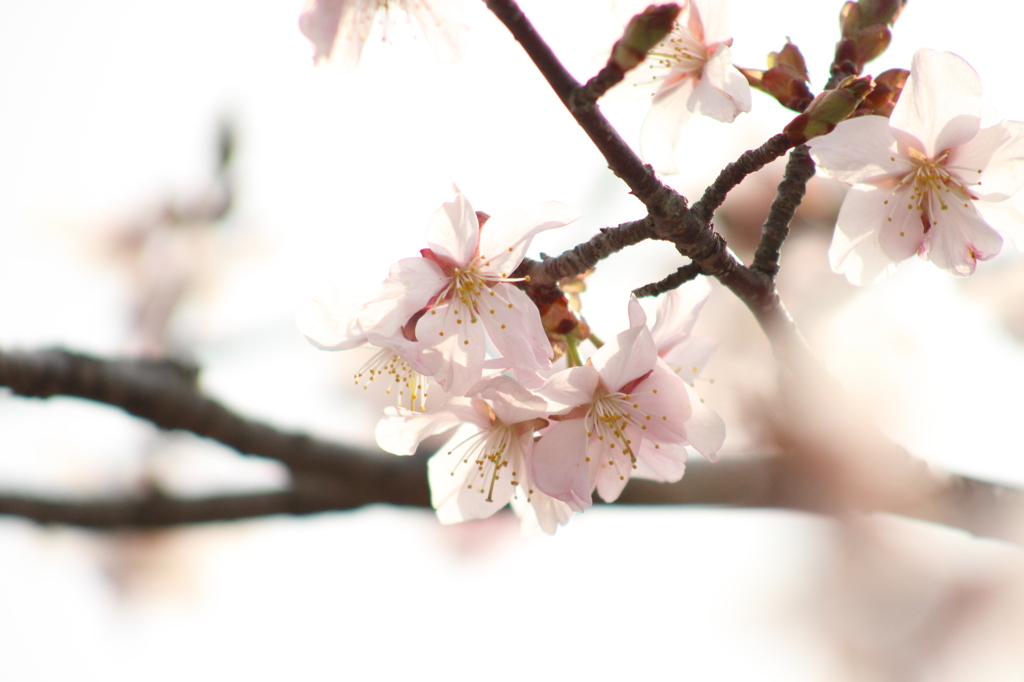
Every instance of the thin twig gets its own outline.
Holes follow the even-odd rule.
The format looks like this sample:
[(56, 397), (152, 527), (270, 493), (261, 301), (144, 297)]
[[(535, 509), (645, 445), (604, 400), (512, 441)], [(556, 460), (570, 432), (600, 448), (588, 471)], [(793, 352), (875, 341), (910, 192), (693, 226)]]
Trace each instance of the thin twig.
[(540, 262), (526, 259), (514, 275), (518, 276), (529, 276), (532, 283), (541, 285), (552, 284), (563, 278), (579, 275), (594, 267), (599, 261), (627, 247), (653, 237), (653, 220), (649, 217), (642, 219), (623, 223), (613, 228), (603, 228), (591, 239), (555, 257), (548, 257), (543, 254)]
[(691, 210), (699, 220), (706, 222), (710, 221), (714, 213), (723, 203), (727, 194), (745, 178), (786, 153), (794, 145), (785, 134), (779, 133), (768, 140), (762, 146), (744, 153), (736, 161), (729, 164), (721, 172), (713, 183), (707, 188), (699, 201), (694, 204)]
[(679, 268), (673, 273), (662, 280), (658, 282), (646, 285), (636, 289), (632, 293), (638, 298), (658, 295), (677, 288), (683, 284), (694, 279), (699, 275), (703, 274), (698, 266), (694, 263), (690, 263)]

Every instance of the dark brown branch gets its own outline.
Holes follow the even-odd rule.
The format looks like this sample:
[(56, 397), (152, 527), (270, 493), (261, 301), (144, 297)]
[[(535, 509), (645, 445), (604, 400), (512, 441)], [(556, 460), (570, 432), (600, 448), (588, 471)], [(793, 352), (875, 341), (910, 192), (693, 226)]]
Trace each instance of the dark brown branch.
[(662, 280), (658, 282), (646, 285), (637, 289), (632, 292), (637, 298), (658, 295), (677, 288), (683, 284), (696, 278), (698, 275), (703, 274), (698, 266), (694, 263), (690, 263), (679, 268), (673, 273)]
[(398, 465), (392, 456), (375, 458), (376, 453), (318, 440), (305, 435), (283, 432), (264, 424), (241, 417), (200, 392), (194, 381), (194, 374), (174, 368), (173, 363), (132, 360), (106, 360), (60, 350), (33, 352), (0, 352), (0, 384), (25, 397), (48, 398), (57, 395), (81, 398), (118, 407), (165, 430), (182, 430), (215, 440), (244, 454), (262, 456), (280, 461), (295, 471), (309, 470), (336, 477), (340, 485), (346, 485), (353, 501), (372, 501), (388, 488), (403, 504), (427, 504), (422, 481), (409, 477), (409, 470)]
[(579, 275), (594, 267), (599, 261), (622, 249), (653, 237), (653, 221), (649, 218), (623, 223), (614, 228), (603, 228), (591, 239), (555, 257), (548, 257), (543, 254), (540, 262), (525, 260), (515, 276), (529, 276), (531, 282), (542, 285), (553, 284), (562, 278)]
[(808, 180), (815, 174), (815, 164), (809, 153), (809, 149), (805, 144), (795, 148), (790, 154), (783, 179), (778, 188), (776, 197), (771, 205), (768, 216), (762, 228), (762, 237), (754, 258), (751, 268), (764, 274), (774, 280), (778, 272), (781, 248), (789, 232), (789, 227), (795, 213), (805, 194)]
[(694, 204), (691, 210), (699, 221), (709, 222), (714, 213), (723, 203), (727, 194), (745, 178), (781, 156), (794, 146), (786, 134), (780, 133), (767, 140), (761, 147), (745, 152), (734, 162), (727, 165), (712, 184), (707, 188), (699, 201)]

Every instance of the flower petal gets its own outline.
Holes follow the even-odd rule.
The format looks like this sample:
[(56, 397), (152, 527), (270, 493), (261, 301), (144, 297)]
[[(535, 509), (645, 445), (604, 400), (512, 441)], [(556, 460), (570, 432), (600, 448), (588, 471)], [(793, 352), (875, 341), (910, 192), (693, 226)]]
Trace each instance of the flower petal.
[(324, 285), (309, 299), (302, 303), (296, 316), (296, 324), (299, 330), (313, 346), (323, 350), (344, 350), (354, 348), (366, 343), (367, 338), (360, 328), (357, 321), (358, 309), (350, 305), (346, 306), (340, 299), (336, 288), (331, 285)]
[(681, 445), (655, 447), (654, 443), (650, 441), (644, 441), (641, 445), (638, 455), (637, 468), (633, 473), (634, 477), (666, 482), (675, 482), (682, 478), (688, 458), (688, 453), (685, 447)]
[(388, 276), (378, 290), (376, 296), (362, 305), (362, 311), (359, 315), (359, 323), (363, 330), (387, 337), (396, 335), (411, 317), (425, 307), (432, 298), (442, 291), (449, 281), (437, 264), (425, 258), (415, 257), (403, 259), (392, 265)]
[(617, 391), (630, 382), (642, 376), (651, 370), (657, 360), (657, 353), (651, 333), (645, 324), (640, 324), (618, 334), (614, 340), (607, 343), (591, 356), (591, 363), (599, 371), (602, 383), (609, 391)]
[(559, 202), (549, 201), (530, 208), (504, 211), (489, 218), (481, 229), (479, 248), (479, 254), (485, 261), (485, 267), (481, 270), (506, 277), (510, 275), (521, 262), (534, 236), (540, 232), (564, 226), (578, 220), (581, 214), (575, 208)]
[(497, 350), (514, 366), (518, 366), (530, 371), (550, 369), (553, 352), (543, 327), (537, 307), (525, 292), (508, 283), (497, 283), (492, 287), (493, 297), (484, 297), (484, 305), (494, 305), (486, 310), (479, 310), (479, 316)]
[(548, 408), (547, 402), (541, 397), (527, 390), (516, 381), (506, 376), (497, 376), (483, 381), (475, 388), (474, 395), (489, 402), (498, 419), (503, 423), (509, 425), (517, 424), (546, 416)]
[(417, 340), (434, 348), (441, 354), (440, 366), (433, 377), (447, 392), (458, 395), (465, 395), (482, 377), (486, 345), (484, 329), (478, 318), (474, 320), (462, 302), (437, 305), (420, 318), (416, 327)]
[(580, 511), (592, 505), (589, 465), (586, 460), (588, 449), (588, 440), (583, 419), (571, 419), (554, 423), (544, 431), (534, 448), (531, 464), (531, 479), (540, 491), (566, 503), (573, 511)]
[(711, 286), (706, 277), (700, 276), (694, 280), (661, 296), (658, 303), (655, 321), (651, 328), (652, 337), (659, 355), (663, 355), (688, 338), (699, 314), (711, 293)]
[(965, 183), (972, 186), (972, 194), (984, 200), (995, 201), (1007, 198), (1024, 188), (1024, 123), (1013, 121), (1006, 121), (982, 130), (971, 142), (952, 151), (946, 167), (955, 166), (960, 170), (960, 177)]
[(565, 414), (577, 406), (591, 403), (599, 382), (599, 373), (593, 366), (582, 366), (565, 369), (552, 375), (538, 391), (541, 396), (547, 400), (550, 406), (551, 414)]
[(811, 154), (821, 171), (830, 177), (848, 183), (862, 183), (878, 185), (891, 183), (894, 178), (902, 177), (913, 170), (913, 166), (907, 158), (898, 152), (888, 121), (882, 116), (864, 116), (841, 122), (831, 133), (811, 139), (807, 144), (811, 149)]
[(997, 202), (981, 201), (975, 202), (974, 206), (980, 213), (984, 221), (1011, 241), (1015, 248), (1020, 252), (1024, 252), (1024, 191), (1007, 200)]
[(684, 383), (684, 387), (689, 395), (691, 411), (690, 417), (685, 424), (686, 438), (689, 444), (711, 462), (718, 461), (717, 453), (723, 444), (726, 435), (724, 422), (718, 414), (706, 406), (693, 389)]
[(685, 124), (692, 114), (687, 107), (687, 103), (696, 86), (695, 78), (687, 77), (678, 82), (675, 87), (658, 92), (653, 99), (651, 107), (642, 125), (640, 136), (640, 149), (642, 158), (660, 174), (673, 174), (678, 172), (675, 150)]
[(329, 61), (341, 72), (349, 72), (358, 65), (363, 47), (369, 35), (377, 9), (377, 3), (347, 0), (308, 0), (299, 20), (300, 31), (314, 44), (314, 62)]
[(750, 88), (745, 78), (732, 67), (730, 47), (722, 45), (706, 63), (701, 76), (697, 79), (697, 83), (687, 100), (687, 107), (691, 112), (707, 116), (723, 122), (733, 122), (738, 114), (750, 111), (752, 104)]
[(537, 489), (527, 494), (521, 488), (511, 500), (511, 507), (521, 519), (523, 532), (527, 533), (538, 525), (547, 535), (553, 535), (559, 526), (567, 524), (572, 515), (572, 510), (567, 504), (549, 496)]
[(889, 210), (885, 202), (891, 194), (888, 190), (872, 188), (868, 189), (855, 186), (848, 192), (840, 210), (829, 254), (831, 266), (836, 273), (844, 274), (853, 285), (869, 284), (894, 270), (895, 263), (882, 249), (879, 243), (879, 236), (882, 226), (889, 219)]
[(458, 188), (453, 185), (454, 200), (443, 204), (432, 216), (427, 231), (427, 244), (434, 254), (456, 266), (464, 266), (470, 263), (477, 249), (480, 228), (477, 217), (471, 205)]
[(965, 144), (978, 133), (982, 111), (980, 78), (968, 63), (953, 53), (921, 49), (914, 54), (909, 78), (890, 117), (890, 126), (914, 136), (924, 144), (926, 155), (933, 158), (940, 152)]
[(972, 274), (976, 267), (977, 262), (991, 259), (1000, 252), (1003, 238), (985, 222), (972, 203), (965, 204), (955, 201), (950, 201), (946, 210), (938, 212), (937, 221), (926, 234), (925, 246), (927, 250), (926, 257), (939, 267), (954, 274), (964, 276)]
[(438, 60), (444, 64), (453, 64), (461, 60), (466, 44), (470, 27), (461, 19), (462, 12), (459, 0), (406, 0), (405, 5), (409, 14), (415, 18), (428, 42), (433, 49)]
[(425, 413), (414, 412), (400, 407), (386, 407), (382, 418), (376, 426), (375, 434), (378, 445), (387, 452), (399, 455), (413, 455), (422, 439), (461, 425), (468, 421), (478, 421), (473, 415), (468, 401), (456, 402), (463, 399), (455, 399), (445, 405), (444, 409), (435, 412)]

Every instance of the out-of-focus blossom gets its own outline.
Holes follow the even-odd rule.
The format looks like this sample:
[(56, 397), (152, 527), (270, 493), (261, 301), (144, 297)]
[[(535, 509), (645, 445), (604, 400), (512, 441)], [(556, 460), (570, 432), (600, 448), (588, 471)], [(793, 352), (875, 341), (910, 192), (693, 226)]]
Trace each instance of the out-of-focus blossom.
[(470, 398), (454, 398), (439, 410), (425, 414), (411, 412), (403, 408), (387, 408), (376, 430), (378, 444), (385, 450), (401, 455), (411, 455), (424, 438), (463, 425), (455, 434), (428, 462), (428, 475), (433, 505), (441, 522), (447, 524), (488, 517), (510, 502), (515, 512), (526, 521), (526, 525), (538, 524), (550, 535), (572, 515), (569, 506), (542, 493), (531, 483), (529, 461), (533, 455), (535, 431), (546, 425), (547, 403), (506, 376), (497, 376), (481, 382)]
[(724, 426), (719, 416), (701, 403), (695, 392), (660, 359), (644, 314), (635, 298), (630, 298), (630, 328), (599, 349), (585, 366), (574, 367), (555, 373), (539, 392), (552, 406), (552, 424), (542, 432), (533, 457), (533, 480), (538, 488), (577, 511), (591, 505), (594, 487), (607, 502), (617, 498), (630, 476), (642, 464), (648, 477), (671, 482), (682, 477), (687, 457), (686, 444), (713, 460), (724, 439)]
[(909, 78), (890, 118), (864, 116), (840, 123), (832, 133), (809, 141), (814, 159), (825, 174), (854, 186), (843, 201), (829, 255), (833, 269), (855, 284), (869, 283), (890, 272), (898, 263), (916, 254), (957, 275), (971, 275), (978, 261), (992, 258), (1001, 250), (1002, 232), (1024, 247), (1024, 218), (1008, 199), (1024, 186), (1024, 123), (989, 121), (983, 114), (980, 79), (974, 70), (956, 54), (922, 49), (915, 53)]
[(456, 62), (462, 57), (468, 28), (462, 20), (461, 0), (309, 0), (299, 20), (300, 30), (314, 45), (314, 62), (328, 61), (334, 63), (343, 72), (351, 71), (358, 65), (362, 51), (377, 15), (382, 10), (384, 14), (385, 32), (393, 20), (392, 12), (399, 8), (410, 18), (414, 18), (440, 61), (447, 64)]
[(725, 3), (706, 0), (690, 0), (685, 6), (671, 34), (650, 52), (649, 59), (654, 78), (659, 85), (641, 131), (641, 154), (660, 173), (676, 173), (675, 148), (683, 126), (693, 112), (727, 122), (732, 122), (739, 113), (751, 111), (750, 87), (742, 74), (732, 66), (730, 47), (732, 41), (726, 24)]

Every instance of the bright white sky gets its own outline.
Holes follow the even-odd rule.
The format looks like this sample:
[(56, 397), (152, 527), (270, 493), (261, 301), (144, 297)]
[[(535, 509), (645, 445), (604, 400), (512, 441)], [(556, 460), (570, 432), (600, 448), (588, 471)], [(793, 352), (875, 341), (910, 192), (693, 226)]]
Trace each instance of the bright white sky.
[[(307, 347), (290, 320), (299, 302), (325, 279), (350, 292), (378, 282), (395, 259), (417, 253), (427, 219), (455, 181), (478, 209), (492, 213), (553, 198), (582, 208), (581, 222), (535, 241), (535, 249), (557, 254), (603, 227), (642, 215), (507, 34), (476, 0), (465, 0), (472, 30), (467, 58), (454, 68), (437, 65), (422, 39), (389, 45), (370, 39), (359, 71), (345, 77), (312, 68), (310, 46), (296, 28), (302, 2), (253, 3), (240, 0), (22, 2), (0, 4), (0, 264), (0, 344), (7, 348), (58, 345), (101, 353), (123, 352), (126, 326), (124, 274), (103, 269), (97, 246), (114, 226), (164, 199), (198, 191), (208, 175), (217, 120), (228, 115), (239, 124), (239, 202), (216, 253), (239, 256), (214, 272), (208, 291), (190, 300), (178, 323), (194, 339), (209, 388), (242, 411), (322, 434), (368, 441), (373, 408), (338, 397), (332, 375), (344, 365)], [(411, 676), (442, 669), (448, 679), (511, 679), (522, 674), (583, 674), (591, 678), (766, 680), (835, 679), (838, 661), (809, 623), (788, 617), (789, 602), (822, 565), (827, 523), (791, 514), (599, 509), (574, 520), (555, 537), (517, 538), (513, 524), (440, 530), (428, 515), (376, 509), (306, 520), (276, 520), (116, 543), (71, 531), (41, 531), (17, 521), (0, 521), (0, 679), (325, 679)], [(1024, 359), (983, 304), (962, 295), (960, 285), (925, 264), (857, 296), (811, 339), (856, 395), (877, 397), (882, 425), (911, 449), (947, 467), (1024, 483), (1024, 456), (1016, 432), (1020, 400), (1006, 391), (1024, 382)], [(115, 490), (138, 482), (140, 452), (155, 446), (152, 432), (104, 409), (62, 404), (47, 409), (0, 396), (0, 482), (34, 489)], [(980, 72), (988, 102), (1008, 119), (1024, 120), (1014, 51), (1024, 11), (992, 0), (911, 2), (875, 72), (907, 64), (918, 46), (956, 51)], [(842, 2), (731, 2), (735, 62), (756, 68), (788, 36), (802, 48), (817, 88), (824, 82)], [(579, 79), (590, 77), (617, 31), (608, 0), (523, 0), (522, 5)], [(693, 163), (674, 183), (692, 195), (742, 150), (760, 143), (792, 116), (756, 93), (753, 111), (732, 127), (695, 119), (683, 143)], [(280, 481), (280, 470), (257, 462), (240, 472), (231, 457), (210, 446), (179, 439), (161, 447), (171, 483), (193, 492), (212, 479), (218, 488)], [(591, 281), (589, 322), (609, 337), (625, 319), (625, 291), (676, 267), (664, 251), (650, 250), (609, 263)], [(635, 140), (645, 110), (643, 95), (613, 95), (604, 107), (627, 140)], [(983, 426), (947, 432), (933, 425), (952, 422)]]

